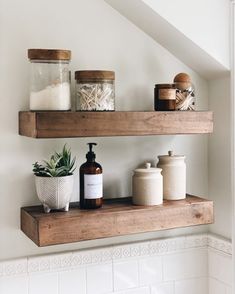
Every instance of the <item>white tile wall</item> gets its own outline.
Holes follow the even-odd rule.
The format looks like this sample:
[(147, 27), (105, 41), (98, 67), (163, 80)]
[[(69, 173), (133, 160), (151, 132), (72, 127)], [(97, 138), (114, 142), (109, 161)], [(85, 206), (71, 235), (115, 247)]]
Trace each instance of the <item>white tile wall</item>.
[(15, 293), (23, 294), (28, 293), (28, 276), (24, 275), (25, 276), (14, 276), (4, 277), (0, 278), (0, 294), (17, 294)]
[(63, 271), (59, 273), (59, 294), (86, 294), (86, 271), (85, 267), (75, 270), (67, 271)]
[(149, 285), (163, 280), (162, 265), (163, 265), (161, 256), (155, 256), (151, 257), (147, 257), (139, 260), (139, 271), (140, 285), (144, 286), (145, 285)]
[(132, 288), (135, 288), (139, 286), (138, 262), (136, 259), (132, 260), (133, 259), (129, 260), (117, 262), (114, 262), (113, 267), (114, 288), (115, 291), (120, 290)]
[(150, 294), (150, 290), (149, 287), (142, 287), (140, 288), (135, 288), (119, 292), (113, 292), (111, 293), (120, 294)]
[(209, 294), (232, 294), (232, 258), (230, 254), (223, 252), (213, 248), (209, 248), (208, 251), (208, 264), (209, 290)]
[(219, 281), (215, 279), (211, 278), (208, 279), (209, 285), (209, 294), (227, 294), (227, 289), (226, 285)]
[(0, 294), (108, 294), (114, 293), (121, 294), (232, 294), (232, 269), (231, 246), (229, 242), (214, 236), (201, 235), (150, 241), (111, 247), (38, 257), (33, 257), (17, 260), (0, 262)]
[(43, 274), (33, 274), (29, 275), (29, 294), (42, 294), (40, 293), (47, 294), (58, 294), (58, 273), (45, 273)]
[(211, 249), (210, 249), (208, 253), (209, 271), (209, 276), (222, 282), (223, 282), (228, 285), (232, 285), (232, 262), (231, 257), (227, 254)]
[(185, 293), (196, 294), (200, 293), (201, 294), (208, 294), (208, 278), (206, 277), (204, 278), (197, 278), (185, 280), (176, 281), (175, 284), (175, 294), (180, 294)]
[(103, 294), (108, 293), (113, 291), (113, 268), (111, 263), (107, 264), (104, 264), (92, 266), (87, 267), (87, 294)]
[(186, 252), (182, 252), (177, 254), (171, 254), (163, 256), (163, 275), (165, 281), (172, 280), (186, 279), (191, 278), (202, 277), (206, 277), (208, 272), (207, 257), (207, 248), (202, 249), (195, 249), (187, 250)]
[(226, 290), (226, 294), (232, 294), (232, 287), (230, 286), (228, 286)]
[(163, 283), (155, 285), (152, 285), (151, 288), (151, 294), (173, 294), (175, 293), (174, 288), (175, 290), (174, 282), (169, 282), (167, 283)]

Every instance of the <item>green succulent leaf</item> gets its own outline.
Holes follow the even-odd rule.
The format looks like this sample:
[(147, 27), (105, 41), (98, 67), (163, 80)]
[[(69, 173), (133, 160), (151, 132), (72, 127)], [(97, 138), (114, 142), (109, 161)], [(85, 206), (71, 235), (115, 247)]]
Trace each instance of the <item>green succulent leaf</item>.
[(45, 164), (40, 164), (36, 161), (33, 165), (33, 172), (36, 176), (49, 177), (60, 177), (65, 176), (72, 175), (76, 168), (75, 165), (76, 158), (75, 156), (72, 160), (71, 157), (71, 152), (70, 148), (67, 148), (66, 143), (63, 147), (62, 152), (56, 152), (52, 155), (48, 161), (44, 160), (43, 163)]

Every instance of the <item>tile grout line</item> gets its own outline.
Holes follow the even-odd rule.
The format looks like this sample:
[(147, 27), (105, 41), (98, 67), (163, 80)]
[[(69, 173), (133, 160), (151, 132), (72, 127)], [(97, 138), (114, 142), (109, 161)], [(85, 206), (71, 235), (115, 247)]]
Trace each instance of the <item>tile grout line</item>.
[(137, 259), (138, 273), (138, 287), (140, 287), (140, 266), (139, 259)]
[(28, 287), (27, 285), (27, 293), (30, 294), (30, 279), (29, 281), (30, 278), (28, 272), (27, 274), (27, 279), (28, 277), (27, 283)]
[(57, 275), (57, 284), (58, 288), (57, 293), (60, 294), (61, 290), (60, 292), (60, 276), (58, 272)]
[(87, 270), (87, 265), (85, 268), (85, 280), (86, 290), (86, 294), (88, 294), (88, 283)]
[[(112, 257), (111, 261), (112, 267), (112, 290), (114, 293), (114, 261)], [(112, 251), (113, 253), (113, 249), (112, 247)]]
[(161, 279), (162, 277), (162, 281), (163, 283), (165, 279), (164, 274), (164, 266), (163, 262), (164, 264), (163, 260), (163, 256), (161, 256), (161, 263), (162, 273), (161, 277), (162, 275)]
[(214, 277), (212, 277), (208, 275), (208, 282), (209, 280), (210, 279), (214, 280), (218, 282), (219, 282), (219, 283), (224, 285), (225, 287), (229, 287), (233, 286), (226, 283), (225, 282), (218, 279)]
[(173, 284), (173, 294), (177, 293), (176, 292), (176, 281), (174, 279)]

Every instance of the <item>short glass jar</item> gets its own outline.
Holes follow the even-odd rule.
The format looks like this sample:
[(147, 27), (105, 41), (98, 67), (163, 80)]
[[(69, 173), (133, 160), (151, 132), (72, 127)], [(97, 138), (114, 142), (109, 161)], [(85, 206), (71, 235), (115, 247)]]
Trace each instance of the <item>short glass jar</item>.
[(176, 108), (176, 89), (175, 84), (157, 84), (155, 85), (154, 94), (154, 107), (156, 111), (174, 111)]
[(76, 110), (85, 111), (115, 111), (115, 72), (111, 71), (95, 70), (90, 71), (75, 71), (76, 87)]
[(186, 73), (180, 73), (175, 76), (174, 81), (177, 90), (176, 91), (176, 110), (186, 111), (190, 111), (195, 110), (195, 89), (190, 76)]
[(70, 80), (69, 64), (71, 57), (71, 51), (67, 50), (41, 49), (28, 49), (28, 57), (30, 61), (31, 68), (30, 69), (30, 110), (35, 111), (66, 111), (71, 109)]

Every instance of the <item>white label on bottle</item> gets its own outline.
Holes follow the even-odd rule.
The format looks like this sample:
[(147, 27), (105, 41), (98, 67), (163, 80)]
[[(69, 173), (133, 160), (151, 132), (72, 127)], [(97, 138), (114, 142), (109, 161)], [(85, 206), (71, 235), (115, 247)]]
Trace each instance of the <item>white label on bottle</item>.
[(84, 177), (84, 198), (87, 199), (93, 199), (102, 198), (103, 196), (103, 178), (102, 174), (91, 175), (89, 174), (85, 174)]

